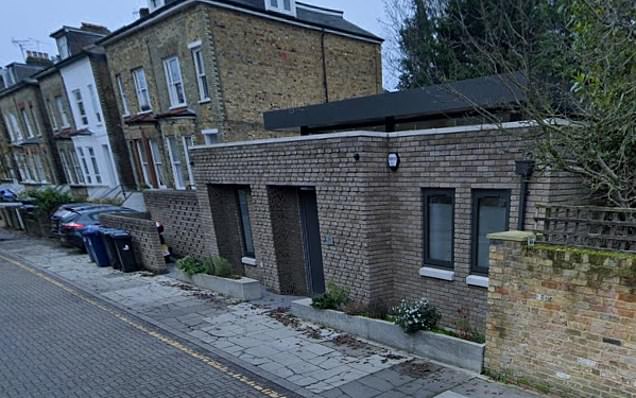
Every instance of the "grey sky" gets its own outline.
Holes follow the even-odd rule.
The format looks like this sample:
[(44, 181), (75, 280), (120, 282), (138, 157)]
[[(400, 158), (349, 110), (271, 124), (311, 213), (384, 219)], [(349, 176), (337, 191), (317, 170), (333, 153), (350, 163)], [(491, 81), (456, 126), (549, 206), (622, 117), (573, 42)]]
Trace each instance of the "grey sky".
[[(23, 40), (33, 39), (28, 45), (28, 49), (43, 51), (53, 55), (57, 52), (53, 40), (49, 38), (49, 34), (64, 25), (75, 26), (84, 21), (104, 25), (113, 30), (136, 19), (134, 12), (146, 4), (146, 0), (109, 0), (105, 1), (69, 0), (16, 0), (4, 5), (0, 14), (0, 65), (5, 65), (11, 62), (23, 60), (19, 47), (12, 43), (12, 39)], [(305, 2), (317, 5), (344, 10), (346, 18), (355, 23), (381, 37), (386, 37), (385, 29), (379, 20), (384, 18), (384, 0), (305, 0)], [(385, 70), (385, 86), (391, 89), (393, 79)]]

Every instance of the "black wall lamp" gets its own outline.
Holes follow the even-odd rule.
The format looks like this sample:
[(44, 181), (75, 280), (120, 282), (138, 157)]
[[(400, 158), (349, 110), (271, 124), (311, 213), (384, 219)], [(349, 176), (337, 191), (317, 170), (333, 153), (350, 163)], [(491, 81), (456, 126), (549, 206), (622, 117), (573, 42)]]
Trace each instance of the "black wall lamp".
[(525, 226), (526, 215), (527, 199), (529, 184), (531, 178), (535, 170), (536, 162), (532, 160), (520, 160), (515, 162), (515, 171), (517, 175), (521, 177), (520, 190), (520, 201), (518, 221), (518, 230), (523, 230)]
[(399, 170), (400, 162), (400, 157), (398, 153), (396, 152), (392, 152), (388, 154), (387, 159), (387, 164), (390, 170), (395, 171)]

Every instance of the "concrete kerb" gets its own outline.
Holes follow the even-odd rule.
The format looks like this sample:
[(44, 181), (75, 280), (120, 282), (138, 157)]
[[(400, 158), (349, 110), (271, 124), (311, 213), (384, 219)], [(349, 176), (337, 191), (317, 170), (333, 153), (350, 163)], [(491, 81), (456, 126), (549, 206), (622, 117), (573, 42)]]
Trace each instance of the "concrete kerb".
[(255, 378), (261, 378), (279, 386), (304, 398), (320, 398), (320, 396), (308, 390), (275, 375), (263, 369), (250, 364), (229, 354), (217, 349), (210, 345), (199, 342), (195, 338), (166, 325), (162, 323), (130, 309), (112, 300), (95, 293), (71, 281), (67, 280), (52, 272), (41, 268), (20, 256), (10, 255), (3, 253), (0, 258), (4, 257), (20, 263), (72, 288), (89, 297), (103, 303), (113, 307), (119, 311), (126, 314), (131, 317), (149, 325), (161, 331), (170, 337), (183, 341), (214, 358), (234, 367), (245, 371), (251, 374)]
[(412, 353), (425, 358), (480, 374), (483, 370), (485, 348), (485, 344), (480, 344), (445, 335), (429, 332), (419, 332), (413, 335), (406, 334), (397, 326), (389, 322), (357, 316), (352, 316), (338, 311), (314, 309), (311, 305), (312, 299), (304, 299), (292, 302), (291, 312), (300, 318), (321, 324), (325, 326), (346, 332), (362, 338)]

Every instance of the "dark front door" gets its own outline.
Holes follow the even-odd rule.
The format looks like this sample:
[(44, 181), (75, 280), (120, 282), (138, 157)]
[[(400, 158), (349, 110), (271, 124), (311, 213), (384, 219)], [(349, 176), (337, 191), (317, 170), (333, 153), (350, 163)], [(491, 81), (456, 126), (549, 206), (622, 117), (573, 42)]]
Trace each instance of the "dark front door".
[(325, 293), (325, 287), (322, 252), (319, 223), (318, 215), (317, 202), (315, 190), (302, 188), (299, 192), (301, 217), (304, 243), (304, 252), (308, 291), (313, 296)]

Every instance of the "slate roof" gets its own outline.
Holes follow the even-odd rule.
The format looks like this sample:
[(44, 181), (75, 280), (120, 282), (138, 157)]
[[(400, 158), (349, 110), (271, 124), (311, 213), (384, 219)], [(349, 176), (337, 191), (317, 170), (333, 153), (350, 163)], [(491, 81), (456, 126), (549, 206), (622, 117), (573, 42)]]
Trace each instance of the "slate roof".
[(523, 88), (527, 81), (521, 73), (496, 75), (436, 85), (415, 89), (356, 98), (316, 105), (266, 112), (264, 116), (265, 128), (270, 130), (325, 127), (348, 125), (382, 123), (390, 117), (395, 120), (456, 114), (472, 111), (479, 108), (486, 109), (511, 108), (527, 100), (526, 94)]
[[(211, 5), (217, 4), (237, 7), (245, 9), (247, 11), (254, 11), (294, 22), (298, 22), (313, 26), (360, 37), (382, 43), (383, 39), (371, 33), (344, 19), (342, 12), (323, 8), (300, 2), (297, 2), (297, 13), (296, 17), (271, 11), (265, 9), (265, 0), (199, 0), (198, 2)], [(132, 30), (147, 21), (152, 19), (189, 1), (190, 0), (175, 0), (171, 1), (167, 1), (165, 5), (146, 16), (140, 18), (132, 23), (121, 28), (115, 31), (110, 35), (101, 40), (100, 43), (107, 43), (129, 33)]]

